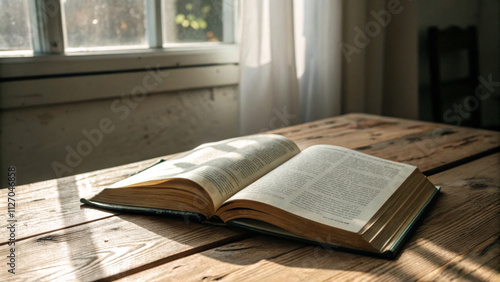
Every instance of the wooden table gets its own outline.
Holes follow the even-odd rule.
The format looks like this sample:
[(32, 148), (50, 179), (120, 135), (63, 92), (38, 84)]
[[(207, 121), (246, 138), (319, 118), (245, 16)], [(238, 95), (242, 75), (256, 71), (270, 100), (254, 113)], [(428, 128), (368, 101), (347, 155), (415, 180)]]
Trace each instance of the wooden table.
[[(14, 279), (38, 281), (107, 280), (121, 279), (125, 281), (149, 280), (232, 280), (362, 280), (449, 280), (456, 279), (489, 281), (500, 280), (499, 267), (500, 242), (499, 237), (500, 132), (494, 132), (361, 114), (350, 114), (273, 131), (291, 138), (302, 148), (315, 144), (335, 144), (384, 158), (416, 165), (429, 176), (433, 184), (442, 186), (442, 193), (429, 213), (405, 246), (400, 257), (392, 261), (325, 249), (237, 229), (188, 223), (182, 219), (115, 213), (82, 206), (78, 199), (93, 195), (105, 187), (153, 163), (155, 159), (83, 174), (16, 187), (15, 232), (15, 274), (8, 273), (9, 238), (7, 217), (7, 189), (0, 190), (2, 211), (0, 247), (1, 281)], [(30, 171), (17, 171), (17, 179), (21, 178)]]

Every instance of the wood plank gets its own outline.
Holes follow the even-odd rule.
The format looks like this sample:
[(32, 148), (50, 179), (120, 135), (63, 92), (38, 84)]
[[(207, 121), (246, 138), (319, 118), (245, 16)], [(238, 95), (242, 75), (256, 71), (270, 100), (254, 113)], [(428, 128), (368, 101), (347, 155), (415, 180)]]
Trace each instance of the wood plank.
[(227, 275), (249, 265), (257, 263), (261, 260), (271, 259), (276, 256), (300, 248), (304, 248), (301, 244), (268, 236), (258, 236), (212, 249), (190, 256), (188, 260), (180, 259), (162, 265), (151, 270), (141, 272), (122, 278), (119, 281), (194, 281), (217, 280), (223, 279)]
[[(149, 160), (142, 162), (121, 166), (119, 170), (113, 169), (101, 170), (75, 176), (73, 176), (16, 187), (15, 194), (16, 205), (15, 216), (19, 225), (23, 227), (16, 230), (16, 239), (21, 240), (25, 238), (71, 226), (111, 216), (118, 213), (95, 209), (85, 208), (81, 208), (80, 198), (92, 196), (107, 186), (120, 180), (127, 176), (147, 167), (156, 162), (158, 160)], [(0, 198), (7, 199), (8, 189), (0, 189)], [(7, 226), (8, 222), (1, 220), (0, 227), (3, 231)], [(6, 201), (0, 204), (2, 210), (6, 210)], [(6, 238), (1, 238), (0, 245), (6, 244)]]
[[(85, 210), (92, 210), (76, 205), (80, 196), (93, 192), (96, 186), (109, 184), (110, 179), (124, 177), (123, 173), (138, 171), (137, 163), (127, 166), (130, 170), (120, 171), (116, 168), (108, 170), (104, 173), (87, 174), (54, 182), (47, 182), (38, 190), (32, 194), (28, 189), (19, 194), (20, 199), (32, 199), (31, 211), (39, 209), (42, 202), (46, 212), (41, 215), (25, 211), (22, 218), (32, 216), (30, 230), (35, 226), (36, 220), (44, 219), (41, 224), (44, 234), (19, 241), (19, 253), (20, 265), (38, 265), (35, 269), (19, 269), (21, 273), (29, 272), (30, 277), (50, 279), (55, 278), (88, 280), (108, 277), (118, 278), (122, 275), (145, 273), (174, 261), (192, 258), (191, 254), (222, 245), (227, 242), (240, 241), (244, 233), (235, 232), (221, 239), (215, 230), (227, 229), (200, 225), (201, 231), (191, 226), (185, 229), (177, 227), (185, 223), (181, 220), (171, 219), (159, 220), (153, 217), (144, 217), (133, 215), (126, 215), (104, 218), (111, 213), (103, 212), (95, 217), (100, 220), (84, 224), (89, 221)], [(433, 177), (443, 185), (443, 195), (435, 208), (417, 234), (416, 238), (395, 265), (382, 260), (340, 253), (309, 246), (300, 248), (300, 244), (293, 243), (293, 251), (268, 254), (262, 254), (247, 258), (252, 262), (222, 276), (217, 273), (205, 277), (244, 278), (245, 272), (259, 279), (253, 271), (267, 273), (276, 278), (350, 278), (342, 270), (349, 270), (373, 273), (373, 278), (388, 273), (386, 277), (401, 278), (421, 276), (455, 259), (461, 254), (489, 239), (496, 234), (491, 224), (498, 223), (498, 197), (492, 197), (498, 188), (499, 154), (451, 170)], [(58, 204), (62, 206), (55, 213), (61, 218), (51, 226), (49, 204)], [(199, 239), (192, 248), (183, 249), (192, 236)], [(134, 247), (137, 242), (153, 242), (146, 248)], [(51, 254), (60, 258), (51, 263), (47, 258)], [(48, 199), (35, 201), (45, 193), (50, 195)], [(58, 224), (62, 227), (72, 227), (53, 232)], [(449, 220), (463, 209), (457, 218), (459, 222)], [(2, 245), (0, 252), (7, 252), (7, 245)], [(156, 253), (157, 249), (167, 249), (167, 253)], [(54, 195), (57, 188), (58, 184), (62, 195)], [(441, 228), (446, 228), (448, 232), (444, 235)], [(99, 238), (106, 238), (107, 242), (100, 242)], [(88, 186), (86, 180), (95, 182)], [(453, 234), (463, 234), (456, 239)], [(233, 256), (229, 248), (227, 256)], [(68, 264), (70, 270), (64, 271)], [(478, 219), (470, 221), (469, 217)], [(332, 265), (336, 266), (332, 273)], [(211, 258), (218, 259), (214, 254)]]
[[(205, 250), (245, 238), (246, 234), (233, 229), (185, 222), (181, 220), (151, 216), (122, 215), (62, 230), (16, 242), (16, 279), (38, 281), (70, 280), (89, 281), (129, 272), (139, 271), (144, 267), (150, 267)], [(0, 274), (0, 281), (7, 281), (13, 275), (3, 270)], [(10, 246), (4, 245), (0, 247), (0, 254), (8, 254)]]
[(356, 148), (356, 150), (372, 155), (381, 157), (395, 161), (415, 165), (423, 172), (427, 171), (432, 174), (434, 170), (445, 169), (468, 161), (471, 157), (484, 155), (494, 151), (499, 151), (500, 145), (500, 132), (496, 132), (483, 130), (477, 130), (466, 128), (440, 128), (434, 130), (408, 135), (377, 144)]
[(357, 150), (369, 154), (391, 160), (411, 164), (417, 166), (423, 171), (432, 170), (477, 154), (500, 148), (500, 132), (459, 127), (453, 127), (448, 125), (377, 116), (365, 114), (348, 114), (339, 119), (327, 119), (274, 131), (292, 139), (303, 149), (315, 144), (330, 144)]
[(440, 280), (444, 281), (461, 280), (471, 281), (475, 280), (486, 281), (496, 281), (500, 280), (500, 274), (498, 273), (500, 253), (500, 249), (498, 246), (500, 243), (498, 236), (494, 236), (488, 240), (459, 256), (420, 279), (422, 281), (433, 281)]
[[(94, 195), (105, 187), (122, 179), (156, 162), (158, 158), (130, 164), (73, 176), (16, 187), (17, 193), (16, 200), (19, 204), (16, 210), (16, 215), (23, 225), (23, 229), (19, 230), (17, 236), (19, 240), (23, 238), (37, 235), (70, 226), (110, 216), (115, 213), (91, 209), (81, 209), (79, 199), (83, 197), (88, 197)], [(349, 124), (362, 134), (368, 134), (363, 131), (370, 129), (382, 132), (388, 126), (392, 126), (392, 120), (383, 125), (384, 121), (376, 121), (363, 117), (359, 121), (357, 115), (350, 115), (337, 117), (321, 122), (315, 122), (298, 126), (310, 130), (312, 125), (312, 129), (321, 128), (331, 131), (329, 120), (336, 123)], [(400, 136), (401, 133), (394, 134), (377, 134), (372, 138), (362, 143), (356, 143), (351, 145), (372, 145), (386, 142), (395, 136)], [(428, 130), (428, 128), (415, 126), (419, 122), (403, 121), (403, 125), (393, 132), (408, 132), (402, 129), (409, 127), (410, 133), (416, 133), (420, 130)], [(0, 198), (6, 198), (8, 190), (0, 189)], [(5, 228), (8, 224), (4, 221), (0, 221), (0, 228)], [(2, 237), (0, 244), (7, 242)], [(6, 203), (1, 202), (0, 209)], [(315, 124), (323, 124), (316, 128)], [(342, 126), (341, 130), (346, 130)]]
[(270, 133), (280, 134), (289, 138), (296, 142), (302, 150), (312, 145), (321, 144), (328, 144), (340, 146), (353, 149), (359, 147), (366, 146), (389, 140), (407, 135), (429, 131), (444, 125), (395, 118), (383, 117), (366, 114), (349, 114), (345, 115), (329, 118), (270, 131)]
[[(456, 133), (444, 135), (439, 141), (433, 140), (431, 144), (437, 144), (441, 147), (433, 148), (428, 146), (428, 141), (432, 136), (432, 130), (442, 125), (390, 118), (385, 118), (362, 114), (352, 114), (292, 127), (291, 138), (303, 147), (317, 143), (340, 144), (350, 148), (365, 146), (360, 151), (385, 158), (405, 162), (419, 166), (422, 170), (431, 169), (444, 163), (465, 157), (496, 145), (495, 133), (459, 128)], [(114, 213), (91, 209), (80, 209), (79, 198), (93, 195), (108, 185), (118, 181), (155, 162), (155, 159), (64, 178), (17, 187), (19, 208), (17, 212), (24, 228), (19, 230), (18, 239), (33, 236), (78, 224), (107, 217)], [(432, 148), (432, 160), (422, 162), (423, 158), (404, 160), (405, 156), (404, 152), (414, 148)], [(346, 126), (353, 129), (346, 134), (341, 134), (309, 140), (303, 135), (296, 135), (305, 130), (302, 134), (309, 135), (316, 130), (336, 131), (346, 132)], [(0, 190), (0, 197), (6, 198), (7, 190)], [(336, 129), (330, 128), (334, 123), (343, 125)], [(0, 228), (5, 228), (8, 223), (0, 221)], [(476, 135), (477, 141), (471, 142), (470, 135)], [(450, 145), (462, 143), (467, 143), (456, 148)], [(3, 238), (1, 243), (6, 243)]]
[[(495, 154), (435, 175), (430, 177), (433, 182), (442, 186), (442, 194), (434, 207), (405, 247), (401, 256), (395, 262), (311, 246), (296, 248), (297, 243), (293, 242), (279, 254), (273, 252), (271, 258), (261, 253), (258, 248), (249, 248), (245, 250), (245, 261), (256, 261), (251, 264), (238, 263), (243, 259), (236, 259), (242, 253), (235, 249), (234, 254), (213, 249), (149, 269), (129, 277), (125, 281), (146, 277), (154, 281), (162, 280), (158, 273), (164, 273), (171, 280), (201, 280), (198, 278), (237, 280), (277, 280), (286, 281), (309, 280), (376, 280), (380, 281), (393, 280), (401, 281), (432, 278), (453, 277), (482, 281), (490, 277), (498, 277), (498, 255), (500, 248), (497, 237), (500, 231), (500, 219), (497, 215), (500, 211), (500, 154)], [(252, 245), (272, 246), (264, 236), (246, 240)], [(199, 270), (192, 279), (186, 275), (187, 271), (175, 271), (176, 268), (185, 268), (194, 264)]]

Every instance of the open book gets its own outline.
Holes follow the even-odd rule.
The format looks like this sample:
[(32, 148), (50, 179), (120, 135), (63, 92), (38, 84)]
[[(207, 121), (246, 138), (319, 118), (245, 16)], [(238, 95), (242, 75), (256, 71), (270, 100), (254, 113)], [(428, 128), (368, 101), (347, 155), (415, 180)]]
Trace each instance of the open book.
[(82, 199), (83, 203), (98, 207), (126, 211), (161, 213), (194, 217), (202, 221), (227, 223), (259, 231), (316, 243), (390, 257), (395, 255), (403, 240), (439, 190), (414, 166), (381, 159), (352, 150), (330, 145), (315, 145), (301, 151), (294, 142), (280, 135), (265, 134), (230, 139), (202, 145), (182, 155), (159, 163), (105, 189), (90, 199)]

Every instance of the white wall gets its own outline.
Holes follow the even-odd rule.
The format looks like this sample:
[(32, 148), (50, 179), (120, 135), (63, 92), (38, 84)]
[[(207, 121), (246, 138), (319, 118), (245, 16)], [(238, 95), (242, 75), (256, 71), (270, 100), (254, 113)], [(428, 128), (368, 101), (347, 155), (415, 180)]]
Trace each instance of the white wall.
[[(0, 138), (1, 164), (1, 171), (6, 172), (9, 165), (17, 166), (17, 184), (22, 184), (95, 170), (161, 156), (190, 149), (202, 143), (232, 137), (238, 134), (238, 117), (237, 86), (226, 86), (185, 91), (151, 94), (137, 104), (135, 108), (120, 104), (120, 108), (111, 108), (116, 98), (52, 105), (7, 109), (0, 112), (1, 128)], [(6, 179), (2, 177), (2, 187), (6, 187)], [(83, 133), (91, 131), (90, 138)]]

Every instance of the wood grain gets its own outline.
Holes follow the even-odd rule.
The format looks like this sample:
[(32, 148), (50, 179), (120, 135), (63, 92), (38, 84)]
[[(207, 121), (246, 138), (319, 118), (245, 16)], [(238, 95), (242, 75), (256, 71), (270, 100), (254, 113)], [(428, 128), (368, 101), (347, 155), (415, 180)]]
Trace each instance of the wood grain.
[(317, 121), (273, 131), (274, 133), (281, 134), (291, 139), (298, 144), (301, 149), (318, 144), (330, 144), (357, 150), (361, 152), (391, 160), (415, 165), (423, 172), (428, 171), (433, 173), (446, 168), (442, 166), (456, 165), (466, 162), (469, 158), (500, 150), (500, 132), (467, 128), (460, 128), (442, 124), (422, 122), (393, 118), (381, 117), (365, 114), (349, 114), (344, 116)]
[[(44, 281), (69, 280), (90, 281), (116, 275), (124, 275), (138, 271), (145, 266), (150, 267), (234, 241), (240, 240), (245, 237), (244, 233), (224, 227), (208, 226), (176, 219), (151, 216), (121, 215), (57, 231), (16, 242), (17, 271), (15, 278), (25, 281)], [(12, 275), (3, 270), (0, 274), (0, 280), (4, 281)], [(0, 254), (7, 254), (10, 246), (4, 245), (0, 247)]]
[[(322, 280), (343, 281), (347, 280), (366, 281), (376, 280), (381, 281), (394, 280), (403, 281), (420, 279), (424, 281), (457, 279), (485, 281), (499, 277), (498, 264), (500, 245), (498, 238), (500, 223), (498, 216), (500, 209), (499, 197), (500, 179), (500, 153), (455, 168), (431, 177), (432, 182), (443, 186), (442, 195), (408, 244), (399, 259), (390, 261), (303, 245), (290, 241), (281, 252), (275, 250), (276, 243), (270, 244), (267, 237), (261, 236), (242, 241), (245, 251), (235, 250), (232, 254), (227, 252), (221, 253), (217, 249), (225, 248), (230, 249), (230, 245), (213, 249), (168, 263), (125, 278), (124, 281), (134, 281), (140, 278), (146, 278), (150, 281), (160, 281), (164, 278), (186, 281), (213, 280), (278, 280), (283, 281), (312, 280)], [(262, 254), (260, 246), (268, 244), (273, 253)], [(188, 270), (194, 267), (199, 270), (191, 276)], [(257, 262), (249, 265), (240, 262), (253, 260)]]
[(259, 236), (211, 249), (201, 253), (195, 254), (186, 258), (173, 261), (154, 268), (125, 277), (118, 281), (163, 281), (167, 280), (174, 281), (203, 281), (224, 280), (225, 276), (247, 266), (257, 263), (262, 260), (272, 259), (273, 257), (304, 247), (301, 244), (268, 236)]
[(468, 251), (456, 257), (452, 260), (421, 278), (420, 281), (433, 281), (440, 280), (444, 281), (459, 280), (471, 281), (475, 280), (486, 281), (496, 281), (500, 280), (500, 275), (498, 270), (500, 263), (499, 259), (500, 255), (500, 241), (498, 237), (494, 236)]
[[(288, 129), (281, 129), (276, 133), (282, 133), (295, 141), (302, 148), (315, 144), (325, 144), (340, 145), (384, 158), (416, 165), (423, 171), (433, 169), (443, 165), (484, 151), (499, 146), (500, 133), (494, 132), (466, 129), (462, 128), (451, 133), (440, 135), (435, 132), (450, 132), (448, 131), (434, 131), (443, 125), (362, 114), (351, 114), (295, 126)], [(18, 216), (22, 221), (24, 228), (19, 230), (18, 239), (33, 236), (66, 227), (76, 225), (110, 216), (115, 213), (90, 209), (80, 209), (79, 198), (92, 196), (105, 187), (126, 177), (156, 162), (158, 158), (126, 165), (54, 180), (46, 181), (17, 187), (19, 205)], [(428, 150), (425, 157), (416, 157), (415, 153), (420, 154), (422, 148)], [(7, 190), (0, 190), (0, 197), (6, 198)], [(0, 229), (8, 225), (0, 220)], [(316, 137), (312, 139), (307, 138), (313, 133), (317, 133)], [(0, 244), (5, 243), (4, 239), (0, 239)], [(332, 134), (338, 131), (342, 134)], [(323, 131), (331, 133), (325, 135)]]
[[(99, 219), (107, 217), (116, 213), (91, 209), (81, 209), (80, 198), (92, 196), (107, 186), (120, 180), (156, 162), (160, 158), (155, 158), (122, 166), (52, 180), (17, 187), (17, 200), (19, 204), (17, 211), (17, 217), (21, 219), (24, 228), (16, 235), (19, 240), (24, 238)], [(349, 144), (349, 139), (364, 140), (361, 136), (342, 135), (323, 140), (335, 144), (343, 142), (349, 145), (357, 146), (361, 145), (376, 148), (383, 146), (382, 144), (389, 144), (391, 139), (409, 132), (402, 130), (409, 127), (409, 131), (414, 134), (430, 128), (415, 126), (418, 122), (404, 120), (399, 122), (389, 119), (371, 116), (364, 116), (360, 119), (355, 115), (347, 115), (333, 118), (318, 122), (314, 122), (293, 127), (300, 129), (302, 137), (297, 136), (298, 132), (291, 136), (301, 147), (305, 146), (302, 139), (303, 134), (311, 134), (311, 130), (315, 129), (328, 131), (331, 124), (347, 124), (359, 135), (366, 135), (365, 130), (375, 130), (379, 132), (386, 132), (385, 128), (401, 124), (393, 130), (388, 131), (396, 133), (383, 133), (377, 134), (362, 143), (355, 143)], [(5, 198), (8, 190), (0, 189), (0, 197)], [(7, 223), (0, 220), (0, 228), (5, 228)], [(339, 127), (340, 132), (347, 129), (343, 127)], [(6, 239), (2, 238), (0, 244), (4, 244)], [(33, 213), (34, 209), (38, 212)]]
[[(109, 169), (73, 176), (26, 185), (20, 186), (16, 188), (16, 217), (22, 227), (17, 230), (16, 237), (19, 240), (30, 237), (71, 226), (78, 225), (87, 222), (108, 217), (116, 213), (97, 209), (81, 208), (80, 198), (92, 196), (107, 186), (120, 180), (154, 163), (157, 160), (149, 160), (120, 167), (120, 170)], [(0, 197), (6, 200), (8, 191), (7, 189), (0, 189)], [(9, 224), (3, 220), (0, 223), (0, 228), (4, 229)], [(6, 238), (0, 238), (0, 245), (6, 244)], [(2, 202), (2, 209), (6, 211), (5, 204)]]
[[(122, 214), (82, 207), (78, 199), (93, 195), (106, 186), (152, 164), (156, 160), (148, 160), (127, 165), (18, 187), (16, 215), (22, 228), (17, 229), (19, 268), (18, 278), (29, 280), (84, 280), (125, 278), (129, 280), (148, 278), (152, 280), (167, 278), (174, 280), (242, 280), (250, 278), (254, 280), (270, 279), (281, 280), (349, 280), (394, 279), (399, 280), (459, 278), (481, 280), (498, 277), (499, 194), (500, 154), (478, 157), (499, 147), (499, 132), (447, 127), (443, 125), (357, 114), (351, 114), (274, 131), (292, 138), (302, 148), (315, 144), (333, 144), (356, 149), (373, 155), (418, 165), (423, 171), (442, 167), (443, 172), (430, 176), (432, 182), (443, 187), (443, 193), (398, 260), (389, 261), (330, 250), (227, 228), (184, 223), (183, 219), (149, 217)], [(410, 153), (414, 148), (429, 150), (419, 157)], [(0, 244), (0, 254), (8, 253), (5, 237)], [(4, 188), (0, 193), (0, 197), (7, 198)], [(6, 221), (1, 220), (0, 228), (6, 228)], [(7, 278), (5, 270), (0, 276), (0, 280)], [(190, 274), (196, 267), (197, 273)], [(5, 202), (0, 207), (5, 210)]]

